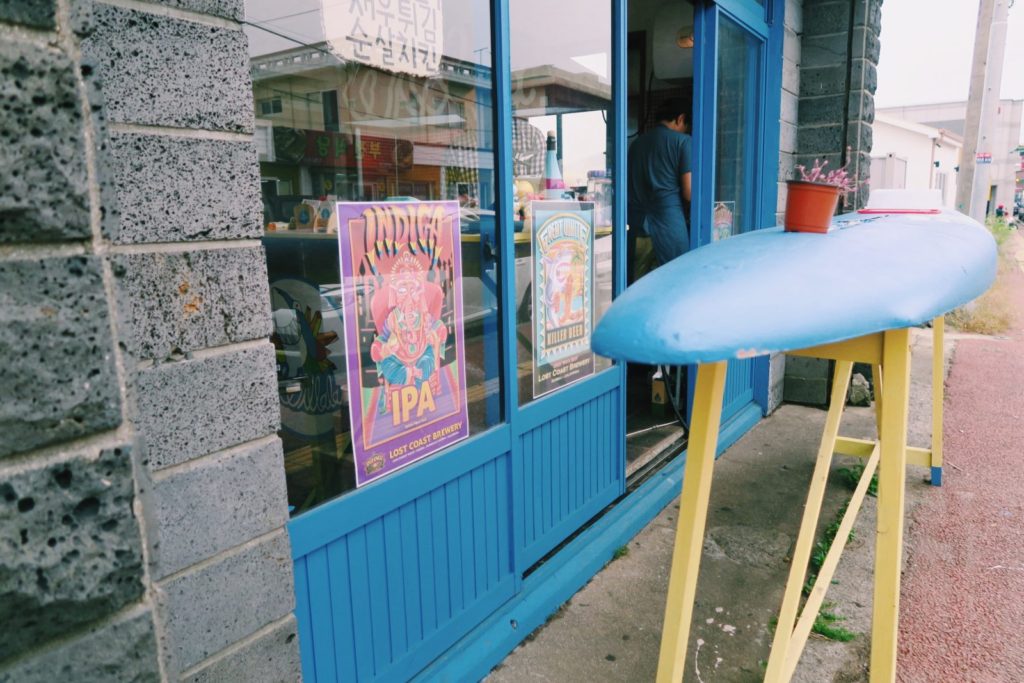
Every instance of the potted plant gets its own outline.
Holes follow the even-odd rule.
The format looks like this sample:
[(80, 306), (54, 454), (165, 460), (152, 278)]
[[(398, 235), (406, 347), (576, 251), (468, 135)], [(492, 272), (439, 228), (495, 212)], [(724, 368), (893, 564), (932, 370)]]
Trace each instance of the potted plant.
[(796, 165), (796, 171), (800, 174), (800, 179), (787, 181), (788, 189), (784, 223), (786, 232), (804, 232), (827, 233), (836, 209), (839, 198), (856, 189), (857, 182), (848, 172), (845, 165), (837, 169), (827, 170), (828, 161), (815, 160), (813, 167), (809, 171), (805, 165)]

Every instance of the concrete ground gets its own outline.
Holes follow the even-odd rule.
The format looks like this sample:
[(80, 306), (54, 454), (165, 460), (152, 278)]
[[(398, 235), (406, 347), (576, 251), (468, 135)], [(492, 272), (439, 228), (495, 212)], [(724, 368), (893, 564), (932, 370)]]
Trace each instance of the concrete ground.
[[(779, 607), (816, 452), (825, 417), (823, 410), (786, 404), (737, 442), (716, 464), (699, 585), (687, 657), (686, 681), (760, 681), (771, 642), (771, 621)], [(487, 679), (492, 683), (528, 681), (652, 681), (655, 676), (678, 504), (670, 504), (630, 542), (620, 558), (613, 561), (498, 666)], [(834, 613), (846, 619), (840, 625), (859, 635), (847, 644), (812, 636), (794, 680), (808, 682), (866, 680), (870, 624), (875, 498), (867, 498), (827, 599)], [(927, 447), (930, 437), (930, 396), (931, 330), (915, 330), (910, 443)], [(835, 458), (820, 524), (829, 524), (850, 494), (837, 470), (858, 460)], [(911, 468), (908, 474), (908, 514), (911, 519), (918, 504), (942, 497), (944, 490), (929, 486), (925, 468)], [(847, 407), (841, 433), (852, 437), (875, 438), (873, 409)], [(947, 355), (956, 341), (948, 339)]]

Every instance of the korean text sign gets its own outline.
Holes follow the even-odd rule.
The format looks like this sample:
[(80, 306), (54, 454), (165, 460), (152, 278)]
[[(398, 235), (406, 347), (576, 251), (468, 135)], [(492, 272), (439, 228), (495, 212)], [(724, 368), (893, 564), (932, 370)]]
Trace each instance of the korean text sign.
[(436, 75), (439, 71), (443, 47), (442, 0), (322, 0), (322, 13), (325, 37), (332, 52), (347, 62), (359, 63), (389, 71), (424, 76)]

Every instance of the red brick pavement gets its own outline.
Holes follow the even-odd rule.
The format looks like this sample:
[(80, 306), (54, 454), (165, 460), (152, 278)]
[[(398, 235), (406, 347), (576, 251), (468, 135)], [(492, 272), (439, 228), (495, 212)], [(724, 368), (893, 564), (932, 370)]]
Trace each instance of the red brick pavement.
[[(929, 682), (1024, 683), (1024, 274), (1014, 267), (1009, 287), (1016, 319), (1008, 340), (982, 338), (959, 340), (946, 386), (945, 419), (945, 468), (942, 488), (916, 508), (913, 523), (908, 527), (906, 563), (902, 587), (898, 678), (905, 683)], [(1017, 248), (1024, 250), (1024, 240), (1016, 235)]]

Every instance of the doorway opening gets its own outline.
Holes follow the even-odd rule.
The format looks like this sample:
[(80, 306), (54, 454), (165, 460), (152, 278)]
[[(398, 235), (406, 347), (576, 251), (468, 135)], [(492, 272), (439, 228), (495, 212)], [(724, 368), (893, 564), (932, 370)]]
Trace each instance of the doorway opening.
[[(696, 135), (692, 124), (694, 79), (695, 7), (691, 0), (666, 3), (661, 0), (630, 0), (628, 8), (627, 81), (627, 143), (630, 147), (641, 136), (662, 124), (658, 117), (667, 102), (681, 100), (685, 103), (686, 133)], [(686, 367), (660, 367), (630, 363), (627, 369), (626, 427), (627, 433), (626, 474), (631, 480), (644, 475), (685, 449), (688, 387)], [(650, 238), (641, 226), (630, 225), (627, 272), (630, 284), (658, 266)], [(689, 201), (684, 204), (685, 221), (680, 219), (679, 230), (689, 231)], [(695, 244), (692, 233), (688, 238), (692, 249)]]

